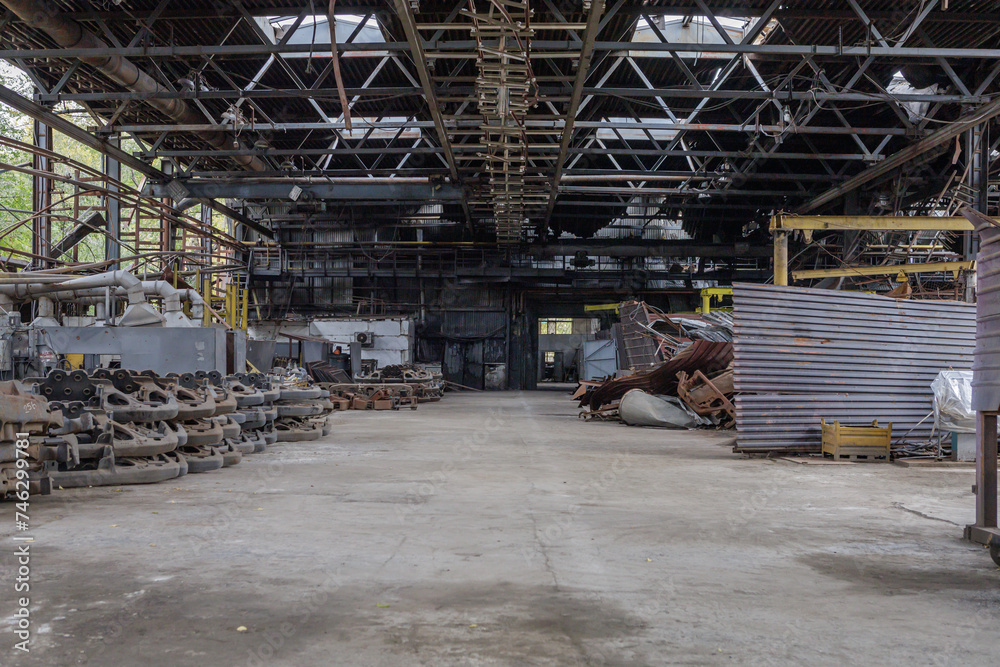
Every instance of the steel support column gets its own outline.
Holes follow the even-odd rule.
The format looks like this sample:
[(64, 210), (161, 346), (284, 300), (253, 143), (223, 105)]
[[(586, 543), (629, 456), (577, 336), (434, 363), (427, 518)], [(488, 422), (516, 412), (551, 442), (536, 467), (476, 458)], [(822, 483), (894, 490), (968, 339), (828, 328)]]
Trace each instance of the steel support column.
[[(52, 239), (51, 234), (51, 217), (49, 209), (52, 203), (53, 179), (36, 174), (33, 178), (33, 187), (32, 206), (35, 216), (32, 226), (32, 252), (37, 256), (50, 257)], [(47, 125), (36, 120), (34, 124), (34, 143), (37, 147), (46, 151), (53, 151), (53, 140), (52, 129)], [(52, 168), (51, 160), (46, 156), (36, 154), (33, 158), (33, 168), (40, 172), (50, 172)], [(34, 260), (42, 266), (48, 266), (50, 262), (43, 260)]]
[(774, 232), (774, 275), (773, 284), (779, 286), (788, 286), (788, 232), (779, 230)]
[[(120, 259), (121, 205), (120, 199), (107, 194), (104, 198), (105, 202), (108, 235), (105, 239), (105, 260), (111, 260)], [(108, 179), (107, 188), (112, 193), (119, 192), (118, 184), (121, 180), (121, 163), (109, 155), (105, 154), (102, 157), (102, 168), (105, 175)], [(108, 144), (120, 150), (120, 137), (116, 135), (108, 139)]]
[(998, 462), (997, 423), (997, 412), (978, 412), (976, 471), (976, 528), (997, 530), (998, 524), (997, 496), (998, 492), (997, 471)]
[[(988, 121), (971, 127), (966, 133), (965, 140), (965, 146), (968, 163), (969, 184), (971, 191), (971, 206), (977, 211), (984, 214), (988, 214), (987, 205), (989, 154)], [(979, 235), (974, 231), (966, 231), (963, 235), (963, 242), (962, 246), (964, 259), (968, 261), (976, 260), (979, 249)], [(975, 287), (971, 282), (965, 286), (965, 301), (972, 302), (975, 298)]]

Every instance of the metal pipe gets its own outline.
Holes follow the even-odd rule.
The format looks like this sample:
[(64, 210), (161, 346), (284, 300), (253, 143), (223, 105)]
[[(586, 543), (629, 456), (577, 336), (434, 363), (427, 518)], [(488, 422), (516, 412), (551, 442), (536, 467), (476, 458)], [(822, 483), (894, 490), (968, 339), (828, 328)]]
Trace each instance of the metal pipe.
[(20, 285), (64, 282), (68, 279), (66, 275), (61, 275), (45, 274), (37, 275), (36, 272), (23, 272), (25, 273), (0, 274), (0, 286), (5, 285)]
[(167, 312), (181, 312), (180, 300), (187, 300), (192, 306), (192, 316), (199, 321), (203, 318), (205, 302), (197, 290), (188, 288), (175, 288), (170, 282), (162, 280), (142, 281), (142, 285), (146, 294), (154, 294), (164, 299), (164, 307)]
[(122, 287), (126, 292), (129, 304), (118, 321), (118, 326), (139, 326), (160, 325), (164, 324), (164, 317), (146, 303), (142, 282), (128, 271), (118, 270), (83, 277), (71, 280), (58, 284), (52, 291), (59, 291), (59, 289), (79, 290), (92, 288), (115, 287)]
[[(81, 61), (96, 68), (111, 79), (133, 92), (140, 93), (170, 92), (126, 57), (111, 53), (112, 47), (78, 22), (63, 15), (62, 10), (50, 0), (0, 0), (0, 2), (30, 26), (47, 34), (64, 49), (98, 49), (105, 52), (97, 55), (79, 55)], [(144, 98), (145, 103), (179, 123), (204, 123), (204, 118), (181, 99), (151, 98)], [(230, 140), (224, 133), (217, 131), (202, 131), (195, 134), (217, 149), (239, 147), (239, 141), (235, 139)], [(235, 161), (251, 170), (262, 171), (267, 167), (258, 157), (242, 156), (232, 156)]]
[(58, 287), (62, 289), (77, 290), (92, 288), (115, 287), (121, 287), (126, 290), (130, 305), (144, 304), (146, 302), (141, 281), (129, 272), (122, 270), (118, 270), (77, 278), (59, 283)]
[[(185, 300), (192, 304), (192, 315), (195, 320), (200, 322), (203, 317), (205, 304), (203, 299), (197, 291), (192, 289), (176, 289), (167, 281), (158, 280), (156, 281), (141, 281), (141, 287), (144, 295), (155, 295), (161, 297), (164, 303), (164, 312), (168, 322), (177, 322), (179, 318), (184, 320), (186, 326), (189, 321), (185, 318), (180, 318), (172, 313), (182, 313), (181, 301)], [(85, 304), (104, 304), (106, 293), (104, 287), (89, 287), (80, 289), (61, 289), (57, 291), (45, 292), (45, 298)], [(115, 297), (120, 298), (130, 297), (130, 293), (124, 286), (117, 286), (110, 294)]]

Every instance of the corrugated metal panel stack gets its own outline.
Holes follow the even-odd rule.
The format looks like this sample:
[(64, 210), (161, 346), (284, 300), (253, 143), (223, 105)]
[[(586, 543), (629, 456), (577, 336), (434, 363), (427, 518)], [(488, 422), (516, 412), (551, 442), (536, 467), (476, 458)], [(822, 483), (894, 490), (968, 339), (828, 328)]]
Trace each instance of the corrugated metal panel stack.
[(932, 409), (931, 383), (941, 369), (971, 369), (975, 339), (975, 305), (949, 301), (908, 301), (851, 292), (763, 285), (741, 284), (734, 286), (735, 349), (734, 359), (737, 423), (737, 452), (814, 452), (820, 449), (820, 419), (839, 420), (843, 423), (892, 422), (894, 439), (914, 428), (908, 439), (917, 440), (929, 437), (932, 419), (916, 426)]
[(967, 209), (962, 212), (975, 226), (980, 238), (980, 247), (977, 259), (977, 335), (973, 382), (972, 409), (978, 411), (992, 412), (1000, 408), (1000, 231), (992, 219), (971, 209)]

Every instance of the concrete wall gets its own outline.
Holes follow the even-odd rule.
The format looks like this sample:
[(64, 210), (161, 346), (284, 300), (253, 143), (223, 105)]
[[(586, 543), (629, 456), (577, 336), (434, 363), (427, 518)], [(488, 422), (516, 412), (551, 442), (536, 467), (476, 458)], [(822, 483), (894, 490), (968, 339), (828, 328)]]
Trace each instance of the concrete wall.
[(374, 347), (362, 349), (362, 359), (373, 359), (377, 361), (379, 369), (389, 365), (411, 363), (413, 358), (413, 325), (411, 319), (401, 318), (360, 318), (356, 319), (319, 319), (308, 322), (261, 323), (253, 327), (251, 333), (251, 338), (276, 339), (278, 331), (295, 335), (321, 337), (336, 345), (341, 345), (347, 354), (350, 343), (354, 341), (356, 333), (365, 332), (373, 335)]
[(538, 334), (538, 376), (539, 382), (544, 376), (544, 364), (545, 352), (554, 351), (563, 355), (563, 367), (568, 370), (573, 364), (577, 357), (577, 352), (583, 345), (583, 341), (596, 339), (594, 334)]

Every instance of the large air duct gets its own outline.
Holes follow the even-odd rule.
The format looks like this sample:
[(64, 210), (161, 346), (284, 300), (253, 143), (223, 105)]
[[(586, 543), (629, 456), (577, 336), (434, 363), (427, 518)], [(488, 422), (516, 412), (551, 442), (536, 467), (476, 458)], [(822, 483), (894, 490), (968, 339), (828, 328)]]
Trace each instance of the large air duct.
[[(78, 22), (63, 15), (62, 10), (50, 0), (0, 0), (0, 4), (4, 5), (31, 27), (44, 32), (63, 48), (96, 49), (110, 51), (112, 47)], [(81, 61), (93, 67), (134, 93), (150, 93), (171, 92), (128, 59), (118, 55), (101, 55), (97, 56), (80, 56)], [(149, 97), (142, 100), (180, 124), (204, 124), (205, 118), (180, 99), (168, 99)], [(232, 150), (235, 139), (230, 139), (223, 131), (202, 131), (194, 133), (218, 150)], [(257, 157), (245, 156), (233, 156), (233, 160), (253, 171), (263, 171), (267, 169), (266, 164)]]
[[(142, 285), (146, 294), (154, 294), (163, 298), (165, 320), (165, 327), (194, 327), (199, 326), (204, 314), (204, 301), (200, 294), (194, 289), (177, 289), (170, 282), (162, 280), (155, 281), (143, 281)], [(191, 320), (184, 315), (181, 304), (182, 299), (191, 302), (192, 314), (196, 321)]]
[(37, 302), (37, 310), (35, 319), (28, 325), (33, 328), (61, 326), (55, 315), (55, 305), (52, 299), (45, 297), (38, 297)]
[(164, 324), (164, 318), (146, 302), (145, 295), (142, 282), (128, 271), (118, 270), (78, 278), (54, 285), (48, 284), (43, 286), (47, 291), (54, 292), (65, 290), (76, 291), (94, 288), (117, 287), (123, 288), (126, 292), (128, 303), (124, 313), (118, 320), (118, 326), (139, 326), (160, 325)]
[[(9, 308), (14, 302), (34, 298), (38, 300), (41, 308), (45, 309), (48, 317), (54, 317), (53, 300), (103, 304), (106, 288), (113, 288), (115, 297), (124, 297), (128, 299), (128, 307), (118, 322), (118, 326), (134, 326), (163, 325), (169, 327), (197, 327), (204, 316), (205, 302), (197, 290), (188, 288), (178, 289), (166, 280), (142, 281), (127, 271), (121, 270), (68, 279), (64, 276), (59, 283), (32, 283), (30, 276), (26, 275), (23, 284), (0, 284), (0, 307)], [(146, 302), (146, 294), (162, 297), (164, 314), (160, 315)], [(184, 315), (181, 301), (189, 301), (194, 321)], [(46, 321), (46, 326), (55, 326), (50, 322)]]
[[(168, 281), (140, 281), (143, 295), (153, 295), (161, 297), (163, 301), (163, 325), (167, 327), (198, 327), (204, 315), (205, 301), (195, 289), (175, 289)], [(32, 293), (17, 293), (14, 288), (0, 286), (0, 296), (5, 297), (9, 303), (11, 294), (24, 298), (32, 295), (36, 298), (87, 304), (103, 305), (106, 295), (104, 287), (80, 287), (78, 283), (74, 289), (66, 289), (66, 283), (54, 286), (22, 286), (22, 290)], [(135, 300), (135, 283), (128, 288), (117, 284), (112, 293), (115, 298), (128, 297), (131, 305), (140, 305)], [(183, 313), (182, 301), (187, 301), (191, 304), (192, 320)]]

